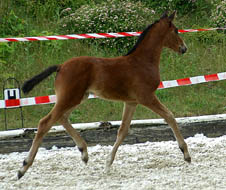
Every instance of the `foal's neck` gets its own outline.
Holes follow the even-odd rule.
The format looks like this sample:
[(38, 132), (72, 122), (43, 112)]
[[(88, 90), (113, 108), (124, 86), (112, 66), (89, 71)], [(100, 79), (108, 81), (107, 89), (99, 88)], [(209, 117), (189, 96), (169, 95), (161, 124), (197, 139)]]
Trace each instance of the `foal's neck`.
[(143, 63), (154, 65), (159, 65), (161, 53), (162, 52), (163, 44), (165, 38), (168, 31), (164, 28), (161, 29), (160, 26), (156, 26), (152, 28), (151, 28), (149, 32), (147, 34), (144, 39), (137, 48), (135, 52), (134, 51), (133, 56), (139, 57), (139, 58), (143, 59)]

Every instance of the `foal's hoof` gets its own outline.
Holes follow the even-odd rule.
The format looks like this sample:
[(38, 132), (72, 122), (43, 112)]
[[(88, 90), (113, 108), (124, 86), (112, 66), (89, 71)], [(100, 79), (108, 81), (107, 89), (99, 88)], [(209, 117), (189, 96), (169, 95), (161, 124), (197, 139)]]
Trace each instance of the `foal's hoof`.
[(82, 160), (86, 165), (88, 162), (88, 156), (84, 156), (83, 158), (82, 156)]
[(187, 162), (190, 163), (191, 163), (191, 157), (190, 156), (186, 158), (183, 159)]
[(89, 159), (88, 154), (87, 152), (83, 152), (81, 158), (84, 163), (87, 164)]
[(25, 175), (20, 171), (19, 170), (17, 174), (18, 180)]
[(111, 166), (107, 164), (106, 165), (104, 171), (105, 174), (109, 174), (110, 172), (110, 170)]
[[(184, 155), (184, 159), (186, 162), (191, 163), (191, 158), (188, 152), (188, 150), (187, 150), (187, 145), (185, 144), (185, 146), (181, 146), (181, 147), (179, 146), (180, 149)], [(186, 148), (186, 149), (185, 148)], [(185, 150), (184, 149), (185, 149)], [(186, 151), (185, 151), (186, 150)]]
[(78, 148), (81, 153), (81, 157), (82, 161), (86, 164), (88, 163), (88, 156), (87, 149), (85, 152), (83, 148), (78, 147)]

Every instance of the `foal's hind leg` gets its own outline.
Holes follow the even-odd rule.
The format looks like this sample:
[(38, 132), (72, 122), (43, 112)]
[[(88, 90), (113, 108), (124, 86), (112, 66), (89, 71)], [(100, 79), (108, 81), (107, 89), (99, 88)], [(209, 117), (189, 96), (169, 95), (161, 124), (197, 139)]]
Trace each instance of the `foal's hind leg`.
[(142, 98), (140, 101), (140, 103), (147, 107), (151, 109), (165, 119), (165, 120), (171, 128), (177, 140), (179, 147), (183, 153), (184, 155), (184, 160), (188, 162), (191, 162), (191, 158), (189, 154), (186, 142), (185, 142), (183, 137), (179, 130), (178, 126), (174, 117), (172, 113), (162, 104), (160, 102), (154, 94), (153, 96), (152, 96), (148, 99)]
[(23, 161), (23, 166), (18, 172), (18, 179), (20, 179), (26, 172), (32, 164), (37, 153), (38, 149), (42, 142), (43, 138), (47, 133), (50, 129), (53, 124), (62, 116), (63, 112), (60, 107), (56, 104), (52, 110), (48, 115), (41, 119), (39, 123), (37, 132), (34, 139), (31, 147), (27, 158)]
[(136, 108), (136, 105), (138, 104), (132, 103), (125, 103), (124, 106), (122, 122), (120, 127), (118, 131), (117, 138), (112, 150), (112, 151), (107, 160), (106, 164), (106, 168), (105, 169), (107, 173), (110, 169), (110, 165), (111, 166), (113, 162), (117, 151), (119, 147), (125, 138), (127, 136), (131, 121), (133, 114)]
[(68, 119), (68, 117), (71, 112), (67, 112), (69, 113), (64, 114), (60, 120), (60, 123), (63, 125), (67, 132), (73, 139), (78, 148), (82, 155), (82, 159), (84, 163), (87, 163), (88, 162), (88, 158), (87, 145), (86, 143), (76, 130), (75, 130), (69, 122)]

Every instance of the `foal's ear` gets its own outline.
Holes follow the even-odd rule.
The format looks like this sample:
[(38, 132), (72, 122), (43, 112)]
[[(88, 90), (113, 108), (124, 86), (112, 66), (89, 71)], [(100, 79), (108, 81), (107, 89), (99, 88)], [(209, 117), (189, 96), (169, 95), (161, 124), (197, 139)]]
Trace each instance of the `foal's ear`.
[(164, 18), (168, 17), (168, 11), (165, 11), (161, 17), (161, 19)]
[(176, 11), (175, 11), (168, 17), (170, 21), (174, 21), (173, 20), (176, 14)]

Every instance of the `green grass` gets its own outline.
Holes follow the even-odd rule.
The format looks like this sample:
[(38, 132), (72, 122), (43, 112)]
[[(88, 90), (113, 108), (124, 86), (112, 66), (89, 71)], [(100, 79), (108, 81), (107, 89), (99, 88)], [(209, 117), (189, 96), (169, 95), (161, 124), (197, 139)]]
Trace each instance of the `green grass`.
[[(3, 81), (10, 77), (14, 77), (18, 79), (20, 83), (38, 73), (50, 65), (59, 64), (72, 57), (87, 55), (87, 56), (108, 57), (113, 57), (121, 55), (117, 49), (109, 49), (106, 47), (88, 46), (85, 40), (66, 40), (62, 41), (25, 42), (9, 43), (9, 47), (14, 51), (8, 56), (6, 51), (3, 52), (3, 58), (0, 57), (0, 73), (0, 87), (3, 87)], [(161, 60), (160, 68), (161, 74), (161, 80), (171, 80), (201, 75), (211, 74), (221, 72), (225, 72), (226, 64), (226, 58), (225, 54), (226, 50), (225, 35), (220, 38), (220, 41), (214, 37), (219, 35), (217, 32), (201, 32), (199, 33), (181, 34), (188, 47), (188, 52), (183, 55), (179, 55), (167, 49), (164, 49)], [(167, 106), (177, 117), (202, 115), (226, 113), (226, 98), (225, 94), (226, 85), (226, 81), (219, 81), (202, 84), (159, 90), (156, 92), (161, 102)], [(122, 115), (123, 103), (117, 102), (110, 102), (98, 99), (90, 99), (81, 105), (72, 113), (70, 118), (72, 123), (120, 120)], [(36, 127), (40, 118), (46, 115), (54, 105), (40, 105), (38, 106), (23, 107), (23, 112), (25, 120), (25, 127)], [(54, 90), (53, 85), (55, 76), (51, 76), (31, 92), (28, 97), (48, 95), (54, 94)], [(20, 114), (19, 109), (7, 109), (8, 119), (8, 129), (21, 128)], [(143, 119), (158, 118), (160, 117), (146, 108), (138, 106), (133, 119)], [(185, 17), (179, 19), (177, 22), (180, 28), (188, 28), (198, 21), (194, 19)], [(40, 30), (54, 31), (54, 25), (49, 26), (45, 22), (39, 25), (37, 23), (33, 24), (28, 27)], [(4, 110), (0, 109), (0, 130), (4, 130)], [(0, 99), (3, 99), (3, 95), (0, 93)], [(203, 26), (207, 23), (202, 22)]]
[[(55, 52), (45, 46), (42, 47), (43, 42), (35, 44), (37, 42), (31, 43), (27, 42), (19, 45), (16, 53), (10, 57), (7, 61), (9, 67), (5, 66), (4, 76), (0, 76), (3, 79), (10, 76), (15, 77), (21, 82), (36, 74), (50, 65), (59, 64), (71, 57), (84, 55), (104, 57), (110, 57), (117, 56), (117, 52), (115, 49), (113, 52), (95, 47), (89, 47), (83, 44), (79, 41), (72, 41), (64, 41), (60, 42), (63, 51), (59, 50)], [(189, 50), (185, 55), (178, 55), (170, 50), (165, 49), (162, 56), (160, 68), (161, 68), (161, 80), (171, 80), (193, 76), (210, 74), (225, 71), (225, 66), (226, 60), (225, 56), (226, 48), (224, 44), (205, 44), (195, 40), (190, 41), (187, 38), (186, 42)], [(158, 90), (157, 95), (161, 101), (174, 113), (176, 117), (226, 113), (226, 108), (224, 102), (226, 102), (225, 93), (225, 80), (218, 82), (212, 82), (204, 84), (166, 89)], [(101, 121), (120, 120), (121, 118), (123, 103), (112, 102), (96, 99), (92, 99), (79, 106), (71, 115), (71, 123)], [(25, 120), (25, 127), (33, 127), (37, 126), (39, 119), (46, 115), (51, 109), (53, 105), (38, 105), (40, 106), (23, 107), (23, 111)], [(55, 76), (51, 76), (30, 93), (29, 97), (55, 94), (53, 86)], [(138, 106), (133, 119), (141, 119), (158, 118), (160, 117), (146, 108)], [(15, 110), (8, 110), (8, 128), (20, 128), (19, 111)], [(0, 110), (1, 117), (0, 120), (1, 125), (0, 129), (4, 130), (4, 110)], [(183, 34), (186, 39), (185, 34)]]

